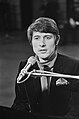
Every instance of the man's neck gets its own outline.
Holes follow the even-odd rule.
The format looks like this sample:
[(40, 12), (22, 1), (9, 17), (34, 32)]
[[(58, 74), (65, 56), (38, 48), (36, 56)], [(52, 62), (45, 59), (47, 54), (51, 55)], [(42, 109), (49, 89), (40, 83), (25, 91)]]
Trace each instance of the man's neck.
[(52, 67), (53, 66), (55, 61), (57, 57), (57, 50), (54, 54), (49, 57), (47, 57), (49, 58), (45, 60), (41, 58), (38, 58), (37, 61), (38, 65), (44, 66), (42, 65), (49, 65), (47, 66)]

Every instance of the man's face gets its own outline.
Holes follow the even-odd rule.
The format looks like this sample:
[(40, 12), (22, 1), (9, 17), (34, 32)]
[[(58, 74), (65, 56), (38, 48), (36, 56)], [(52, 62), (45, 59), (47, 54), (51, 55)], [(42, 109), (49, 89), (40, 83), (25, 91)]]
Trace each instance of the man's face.
[(34, 53), (39, 57), (43, 59), (45, 59), (49, 57), (49, 56), (55, 52), (55, 44), (56, 36), (54, 34), (50, 33), (45, 33), (37, 32), (33, 32), (32, 41), (32, 45)]

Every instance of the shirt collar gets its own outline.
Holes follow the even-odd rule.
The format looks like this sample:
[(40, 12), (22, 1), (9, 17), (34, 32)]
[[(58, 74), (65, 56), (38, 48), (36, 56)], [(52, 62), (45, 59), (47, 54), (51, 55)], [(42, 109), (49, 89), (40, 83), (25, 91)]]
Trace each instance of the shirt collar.
[(44, 63), (40, 63), (40, 60), (39, 62), (37, 55), (36, 58), (38, 66), (42, 71), (44, 67), (44, 65), (46, 65), (51, 68), (53, 68), (55, 62), (57, 57), (57, 50), (55, 53), (55, 57), (51, 60), (47, 61), (49, 62)]

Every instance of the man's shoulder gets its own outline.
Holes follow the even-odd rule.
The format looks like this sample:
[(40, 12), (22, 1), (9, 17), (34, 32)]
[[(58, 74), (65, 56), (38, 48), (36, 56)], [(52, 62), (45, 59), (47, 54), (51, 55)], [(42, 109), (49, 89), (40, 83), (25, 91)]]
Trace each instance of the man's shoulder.
[(21, 71), (22, 67), (23, 69), (24, 67), (27, 63), (27, 59), (23, 60), (22, 59), (19, 63), (19, 68)]
[(20, 64), (26, 64), (28, 59), (24, 59), (26, 60), (22, 60), (21, 59)]
[[(58, 70), (61, 70), (61, 73), (63, 72), (63, 73), (67, 73), (67, 74), (79, 74), (79, 60), (72, 57), (71, 56), (65, 55), (64, 54), (60, 54), (58, 55), (58, 59), (56, 63), (56, 66), (57, 66)], [(59, 65), (57, 66), (57, 65)], [(58, 66), (59, 66), (59, 67)]]
[(58, 56), (60, 60), (64, 62), (75, 63), (79, 63), (79, 60), (78, 59), (73, 57), (74, 56), (65, 55), (67, 54), (62, 54), (58, 53)]
[(27, 63), (27, 59), (23, 60), (21, 60), (20, 63), (21, 65), (25, 65)]

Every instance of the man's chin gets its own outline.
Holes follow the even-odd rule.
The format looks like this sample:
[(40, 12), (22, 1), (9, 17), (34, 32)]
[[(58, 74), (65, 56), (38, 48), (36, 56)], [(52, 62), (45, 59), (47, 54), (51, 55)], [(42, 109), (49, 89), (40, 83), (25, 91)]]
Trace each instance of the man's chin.
[(39, 57), (44, 60), (48, 60), (48, 58), (49, 56), (46, 57), (46, 56), (42, 57)]

